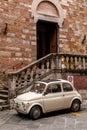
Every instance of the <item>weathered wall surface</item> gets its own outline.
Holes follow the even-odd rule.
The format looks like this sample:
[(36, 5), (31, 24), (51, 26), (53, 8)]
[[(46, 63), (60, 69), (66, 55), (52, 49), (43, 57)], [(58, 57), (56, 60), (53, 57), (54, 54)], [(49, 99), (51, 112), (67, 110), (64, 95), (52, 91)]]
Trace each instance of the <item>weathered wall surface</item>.
[(87, 76), (74, 76), (74, 84), (77, 89), (87, 89)]
[[(83, 40), (84, 35), (86, 35), (86, 37), (87, 37), (87, 1), (85, 0), (74, 0), (76, 1), (71, 0), (67, 0), (67, 2), (65, 2), (65, 6), (64, 7), (64, 3), (62, 7), (63, 7), (66, 14), (66, 17), (63, 23), (63, 26), (61, 30), (60, 37), (60, 38), (62, 42), (62, 44), (60, 44), (60, 48), (62, 52), (63, 51), (65, 53), (83, 54), (86, 54), (87, 53), (87, 38), (86, 39), (84, 42), (82, 42)], [(65, 0), (61, 0), (63, 1)]]
[[(31, 63), (33, 59), (33, 57), (35, 58), (36, 51), (36, 46), (34, 42), (35, 41), (36, 41), (35, 31), (33, 31), (37, 28), (35, 28), (35, 24), (32, 22), (31, 15), (31, 2), (30, 0), (26, 0), (26, 2), (25, 2), (22, 0), (2, 0), (4, 1), (0, 1), (0, 57), (1, 67), (6, 68), (12, 69), (16, 64), (16, 67), (20, 67), (22, 65), (27, 63)], [(6, 25), (7, 23), (7, 27), (6, 29)]]
[[(1, 70), (5, 71), (10, 69), (11, 70), (16, 68), (16, 69), (21, 67), (32, 62), (32, 61), (36, 60), (37, 47), (36, 40), (37, 39), (36, 34), (36, 23), (34, 19), (34, 17), (32, 17), (32, 4), (33, 0), (25, 0), (27, 1), (21, 0), (0, 0), (0, 66)], [(63, 10), (64, 11), (60, 13), (64, 13), (64, 20), (62, 24), (62, 27), (59, 28), (59, 34), (58, 32), (59, 41), (58, 45), (60, 54), (61, 53), (67, 53), (82, 54), (86, 54), (87, 52), (87, 1), (85, 0), (74, 0), (76, 1), (70, 0), (58, 0), (61, 7), (62, 7)], [(86, 41), (85, 39), (83, 43), (82, 41), (85, 35), (86, 35)]]

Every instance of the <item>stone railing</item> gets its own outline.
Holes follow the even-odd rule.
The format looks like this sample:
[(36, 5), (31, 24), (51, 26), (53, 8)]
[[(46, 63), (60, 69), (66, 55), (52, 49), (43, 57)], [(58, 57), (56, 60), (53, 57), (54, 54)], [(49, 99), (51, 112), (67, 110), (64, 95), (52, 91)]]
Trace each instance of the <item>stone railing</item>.
[(17, 71), (8, 73), (8, 79), (9, 79), (8, 83), (10, 95), (11, 98), (14, 94), (15, 96), (19, 91), (24, 89), (30, 86), (34, 81), (39, 80), (45, 77), (51, 73), (51, 71), (52, 71), (54, 67), (53, 62), (54, 64), (53, 59), (53, 54), (50, 54), (40, 59), (25, 67)]
[(74, 72), (81, 72), (79, 73), (84, 72), (85, 72), (85, 71), (87, 68), (87, 55), (80, 55), (66, 54), (54, 54), (57, 56), (55, 56), (57, 60), (58, 58), (59, 64), (58, 68), (65, 69), (68, 71), (72, 70), (70, 71)]
[(54, 73), (56, 79), (56, 74), (59, 73), (63, 73), (67, 72), (74, 73), (87, 73), (87, 56), (81, 55), (64, 54), (50, 54), (40, 59), (25, 67), (15, 72), (12, 72), (8, 73), (8, 80), (9, 78), (8, 83), (10, 95), (9, 93), (10, 98), (14, 97), (13, 96), (13, 95), (17, 95), (19, 91), (23, 90), (27, 88), (29, 88), (29, 87), (34, 81), (43, 79), (44, 78), (48, 76), (53, 73)]

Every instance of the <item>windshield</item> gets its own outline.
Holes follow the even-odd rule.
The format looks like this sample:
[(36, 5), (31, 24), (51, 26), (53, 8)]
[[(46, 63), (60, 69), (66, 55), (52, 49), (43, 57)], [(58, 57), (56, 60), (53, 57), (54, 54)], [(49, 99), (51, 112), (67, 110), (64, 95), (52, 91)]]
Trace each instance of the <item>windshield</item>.
[(44, 90), (46, 85), (42, 83), (36, 83), (31, 87), (30, 91), (38, 93), (43, 93)]

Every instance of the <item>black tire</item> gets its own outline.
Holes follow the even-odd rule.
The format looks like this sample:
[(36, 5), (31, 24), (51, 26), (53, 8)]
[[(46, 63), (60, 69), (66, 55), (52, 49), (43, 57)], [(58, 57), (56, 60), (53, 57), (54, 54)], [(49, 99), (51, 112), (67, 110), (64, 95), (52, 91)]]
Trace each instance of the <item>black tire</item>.
[(79, 100), (74, 100), (71, 106), (71, 111), (76, 112), (80, 110), (81, 104)]
[(42, 113), (41, 108), (38, 106), (36, 106), (32, 108), (30, 112), (30, 114), (29, 114), (31, 119), (35, 120), (40, 118)]

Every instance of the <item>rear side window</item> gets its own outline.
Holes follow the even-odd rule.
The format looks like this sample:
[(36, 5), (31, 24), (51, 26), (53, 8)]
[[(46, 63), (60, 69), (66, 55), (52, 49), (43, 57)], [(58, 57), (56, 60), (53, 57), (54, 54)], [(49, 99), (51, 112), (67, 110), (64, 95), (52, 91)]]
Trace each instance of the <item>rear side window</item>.
[(68, 83), (64, 83), (62, 84), (63, 88), (63, 91), (66, 92), (73, 91), (73, 87), (69, 84)]
[(47, 92), (50, 93), (54, 93), (61, 92), (61, 85), (59, 84), (50, 84), (47, 89)]

